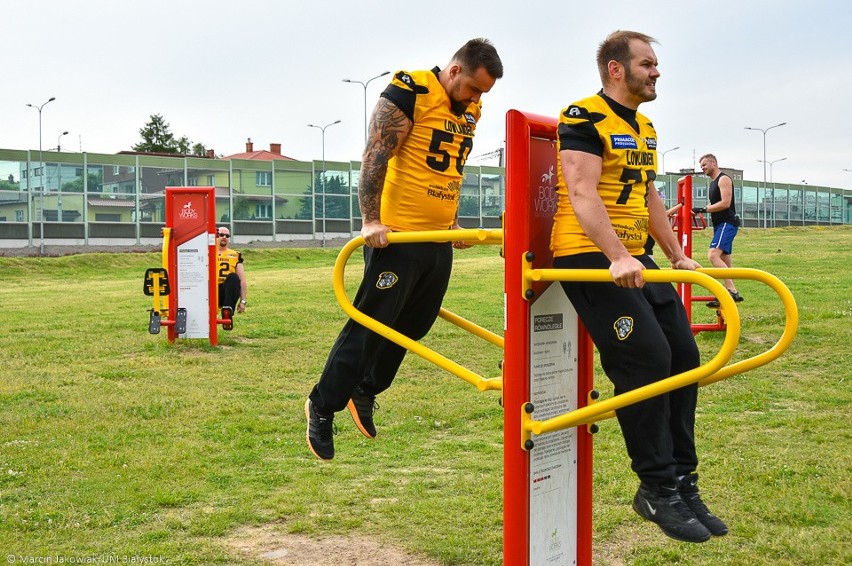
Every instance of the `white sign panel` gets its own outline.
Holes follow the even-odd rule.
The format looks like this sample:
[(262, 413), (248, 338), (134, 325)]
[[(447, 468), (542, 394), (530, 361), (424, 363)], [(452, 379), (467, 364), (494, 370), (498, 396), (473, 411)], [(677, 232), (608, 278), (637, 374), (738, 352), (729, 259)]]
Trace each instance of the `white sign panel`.
[(183, 338), (209, 338), (209, 295), (208, 276), (209, 264), (207, 232), (203, 232), (177, 247), (177, 272), (179, 307), (187, 309), (187, 320), (186, 333), (179, 336)]
[[(529, 564), (539, 566), (571, 566), (576, 564), (577, 546), (577, 429), (575, 427), (532, 437), (535, 446), (530, 452), (529, 487), (530, 499)], [(577, 315), (559, 283), (550, 285), (530, 307), (530, 395), (534, 408), (533, 418), (539, 421), (560, 415), (577, 408), (578, 402)]]

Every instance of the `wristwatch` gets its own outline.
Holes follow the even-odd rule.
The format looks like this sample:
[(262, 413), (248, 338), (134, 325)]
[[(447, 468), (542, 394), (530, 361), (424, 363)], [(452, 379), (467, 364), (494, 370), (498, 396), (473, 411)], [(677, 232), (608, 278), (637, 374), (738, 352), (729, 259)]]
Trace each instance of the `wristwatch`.
[(247, 303), (247, 301), (245, 299), (241, 299), (240, 302), (241, 304), (246, 305)]

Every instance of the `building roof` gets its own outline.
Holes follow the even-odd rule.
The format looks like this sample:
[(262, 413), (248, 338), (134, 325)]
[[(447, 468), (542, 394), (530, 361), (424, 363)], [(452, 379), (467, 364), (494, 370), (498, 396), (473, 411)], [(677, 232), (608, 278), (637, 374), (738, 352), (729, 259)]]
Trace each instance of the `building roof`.
[(134, 208), (136, 202), (132, 199), (125, 199), (127, 198), (118, 199), (104, 198), (90, 197), (88, 200), (88, 205), (93, 206), (115, 207)]
[(269, 150), (260, 150), (254, 151), (253, 144), (250, 139), (246, 143), (246, 151), (241, 153), (234, 154), (221, 158), (226, 160), (233, 159), (256, 160), (261, 161), (284, 160), (294, 160), (294, 159), (281, 154), (281, 143), (271, 143)]
[(266, 150), (259, 150), (261, 151), (244, 152), (223, 157), (222, 159), (228, 160), (233, 159), (259, 160), (260, 161), (285, 160), (294, 160), (294, 159), (280, 154), (276, 154)]

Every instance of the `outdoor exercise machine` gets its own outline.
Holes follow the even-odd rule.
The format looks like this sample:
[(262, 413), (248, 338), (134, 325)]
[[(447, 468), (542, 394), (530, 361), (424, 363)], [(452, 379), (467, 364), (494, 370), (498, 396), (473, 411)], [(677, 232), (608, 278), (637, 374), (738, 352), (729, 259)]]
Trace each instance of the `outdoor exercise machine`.
[(143, 286), (144, 294), (152, 297), (152, 306), (149, 310), (149, 333), (158, 334), (165, 325), (169, 342), (174, 342), (176, 338), (207, 338), (214, 347), (218, 344), (218, 325), (229, 331), (232, 327), (232, 318), (218, 318), (218, 285), (215, 213), (215, 189), (211, 187), (167, 187), (165, 193), (165, 205), (166, 221), (163, 229), (162, 266), (146, 269)]
[[(782, 282), (766, 272), (751, 269), (645, 270), (645, 281), (697, 284), (711, 291), (727, 314), (725, 337), (718, 353), (702, 366), (626, 393), (600, 401), (593, 385), (593, 345), (560, 285), (551, 284), (563, 280), (612, 281), (608, 270), (550, 270), (549, 238), (556, 205), (556, 120), (510, 109), (507, 115), (507, 198), (502, 230), (472, 229), (388, 234), (389, 244), (459, 241), (503, 245), (506, 320), (503, 338), (442, 308), (440, 317), (504, 349), (501, 378), (484, 378), (355, 309), (344, 288), (344, 268), (353, 251), (365, 243), (359, 236), (345, 245), (338, 256), (333, 273), (334, 294), (344, 311), (357, 322), (484, 390), (501, 390), (504, 413), (504, 504), (503, 561), (514, 566), (559, 566), (590, 565), (592, 561), (592, 437), (597, 421), (612, 417), (618, 408), (695, 383), (701, 387), (763, 365), (779, 357), (792, 341), (798, 324), (798, 313), (793, 296)], [(765, 283), (778, 294), (786, 314), (784, 331), (775, 346), (756, 356), (728, 365), (740, 336), (740, 320), (735, 303), (717, 278), (752, 279)]]
[[(678, 210), (672, 219), (672, 228), (675, 232), (682, 249), (687, 257), (693, 258), (693, 232), (707, 229), (707, 223), (702, 213), (693, 214), (693, 184), (691, 175), (687, 175), (677, 180), (677, 202), (682, 203), (682, 207)], [(726, 327), (725, 312), (721, 305), (715, 309), (716, 322), (711, 323), (693, 323), (693, 303), (711, 301), (714, 297), (705, 295), (699, 296), (693, 296), (692, 283), (681, 280), (677, 285), (677, 289), (685, 308), (694, 335), (704, 331), (724, 331)]]

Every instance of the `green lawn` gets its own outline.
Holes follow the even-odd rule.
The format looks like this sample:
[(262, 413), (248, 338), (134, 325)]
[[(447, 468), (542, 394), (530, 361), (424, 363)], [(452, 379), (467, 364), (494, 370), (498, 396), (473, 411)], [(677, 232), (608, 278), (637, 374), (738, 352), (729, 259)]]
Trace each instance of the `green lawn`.
[[(235, 550), (231, 540), (242, 527), (270, 524), (286, 533), (364, 537), (403, 548), (444, 565), (497, 565), (502, 563), (502, 415), (497, 392), (484, 392), (412, 355), (408, 357), (393, 387), (379, 399), (378, 438), (371, 442), (360, 435), (347, 414), (338, 416), (337, 455), (331, 464), (316, 460), (305, 447), (303, 405), (344, 318), (331, 289), (331, 269), (336, 249), (245, 249), (250, 307), (215, 349), (199, 340), (175, 342), (147, 334), (148, 298), (141, 293), (144, 269), (160, 265), (159, 254), (87, 254), (57, 258), (0, 258), (0, 294), (6, 319), (0, 342), (6, 360), (0, 390), (0, 556), (154, 556), (169, 564), (264, 564)], [(706, 502), (730, 525), (731, 533), (698, 546), (675, 542), (634, 514), (629, 505), (636, 487), (615, 421), (602, 421), (595, 448), (595, 564), (852, 564), (852, 455), (849, 378), (852, 352), (852, 227), (743, 229), (735, 244), (735, 265), (766, 270), (784, 280), (798, 300), (801, 318), (797, 339), (784, 357), (768, 365), (701, 390), (698, 424), (701, 483)], [(503, 327), (502, 261), (495, 246), (459, 251), (445, 307), (498, 333)], [(770, 348), (780, 334), (784, 314), (773, 292), (757, 282), (741, 282), (743, 333), (736, 360)], [(500, 350), (440, 320), (423, 342), (486, 377), (499, 376)], [(702, 332), (697, 339), (706, 360), (718, 350), (722, 335)], [(696, 233), (695, 258), (704, 263), (709, 233)], [(354, 289), (360, 266), (354, 258), (347, 271), (348, 286)], [(711, 321), (711, 310), (696, 305), (696, 321)], [(609, 395), (608, 381), (598, 372), (598, 388)]]

